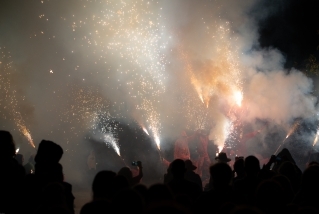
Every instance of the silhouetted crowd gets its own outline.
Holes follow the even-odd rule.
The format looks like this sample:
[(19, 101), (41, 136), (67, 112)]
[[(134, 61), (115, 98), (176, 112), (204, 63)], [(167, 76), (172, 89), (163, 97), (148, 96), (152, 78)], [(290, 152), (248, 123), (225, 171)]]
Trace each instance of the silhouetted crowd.
[[(194, 172), (196, 168), (190, 160), (175, 159), (170, 164), (164, 177), (164, 182), (147, 186), (141, 183), (143, 176), (143, 166), (141, 162), (137, 162), (139, 174), (134, 177), (129, 167), (124, 167), (117, 172), (106, 170), (100, 171), (95, 175), (92, 185), (92, 199), (81, 208), (80, 214), (111, 213), (131, 213), (164, 214), (171, 213), (182, 214), (203, 213), (236, 214), (249, 213), (253, 214), (284, 213), (294, 213), (298, 214), (311, 213), (319, 213), (319, 163), (311, 162), (303, 172), (298, 168), (288, 149), (284, 149), (276, 156), (271, 156), (268, 163), (261, 167), (258, 159), (254, 155), (236, 159), (232, 167), (228, 165), (229, 159), (218, 159), (209, 167), (210, 179), (209, 183), (203, 186), (200, 176)], [(63, 168), (59, 162), (63, 154), (63, 148), (52, 141), (42, 140), (39, 145), (37, 153), (24, 167), (21, 163), (21, 157), (17, 156), (14, 141), (10, 132), (0, 130), (0, 162), (1, 166), (0, 187), (0, 213), (26, 213), (31, 214), (50, 213), (74, 214), (74, 197), (72, 193), (72, 185), (64, 181)], [(227, 156), (223, 153), (219, 153), (219, 157)]]

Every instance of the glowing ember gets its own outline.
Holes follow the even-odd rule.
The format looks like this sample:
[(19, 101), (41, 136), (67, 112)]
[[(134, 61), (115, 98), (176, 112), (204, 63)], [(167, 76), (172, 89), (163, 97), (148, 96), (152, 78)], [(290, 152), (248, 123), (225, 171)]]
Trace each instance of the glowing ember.
[(155, 135), (154, 138), (155, 142), (157, 146), (158, 150), (160, 150), (160, 141), (159, 136)]
[(243, 93), (240, 91), (235, 91), (234, 95), (235, 103), (238, 104), (236, 105), (240, 107), (242, 104), (243, 97)]
[(146, 128), (144, 127), (142, 127), (143, 130), (148, 136), (149, 134)]

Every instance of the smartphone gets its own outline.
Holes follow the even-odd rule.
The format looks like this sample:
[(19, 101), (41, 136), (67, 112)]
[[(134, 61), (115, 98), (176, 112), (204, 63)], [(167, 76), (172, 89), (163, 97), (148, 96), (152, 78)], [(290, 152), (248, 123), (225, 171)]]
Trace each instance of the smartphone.
[(137, 161), (133, 161), (132, 164), (132, 166), (138, 166), (138, 165)]

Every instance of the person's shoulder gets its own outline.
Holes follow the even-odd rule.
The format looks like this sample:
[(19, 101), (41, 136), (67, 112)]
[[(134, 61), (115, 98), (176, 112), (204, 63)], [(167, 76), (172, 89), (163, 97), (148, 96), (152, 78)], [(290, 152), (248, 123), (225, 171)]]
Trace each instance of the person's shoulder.
[(67, 182), (63, 181), (62, 184), (64, 187), (64, 188), (72, 190), (72, 184), (71, 184)]

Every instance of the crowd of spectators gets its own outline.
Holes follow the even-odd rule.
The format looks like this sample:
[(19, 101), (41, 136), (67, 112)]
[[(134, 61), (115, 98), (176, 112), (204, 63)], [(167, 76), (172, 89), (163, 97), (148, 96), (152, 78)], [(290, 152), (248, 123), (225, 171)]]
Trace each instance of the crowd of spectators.
[[(284, 148), (277, 156), (273, 155), (267, 164), (261, 166), (259, 161), (254, 155), (236, 159), (234, 165), (230, 167), (227, 160), (215, 162), (209, 167), (210, 179), (209, 183), (203, 186), (199, 175), (194, 172), (196, 168), (190, 160), (175, 159), (170, 164), (164, 177), (164, 182), (146, 186), (141, 180), (143, 176), (143, 164), (138, 161), (139, 174), (134, 177), (130, 168), (125, 167), (116, 172), (108, 170), (99, 171), (95, 176), (92, 185), (92, 199), (81, 208), (80, 214), (111, 213), (145, 213), (149, 214), (166, 213), (186, 214), (201, 213), (239, 214), (244, 213), (264, 214), (273, 213), (319, 213), (318, 195), (319, 189), (319, 163), (311, 162), (303, 172), (299, 169), (288, 150)], [(33, 214), (50, 213), (74, 214), (74, 197), (72, 191), (72, 185), (64, 181), (62, 166), (59, 162), (63, 154), (63, 149), (57, 144), (51, 141), (41, 140), (35, 156), (31, 158), (25, 166), (22, 165), (21, 157), (17, 157), (14, 141), (9, 131), (0, 131), (0, 162), (2, 171), (0, 178), (0, 213), (28, 213)]]

